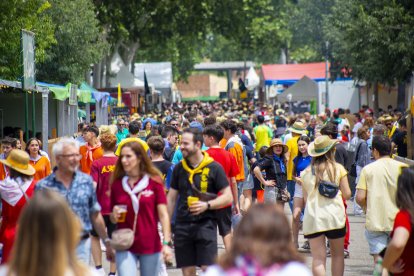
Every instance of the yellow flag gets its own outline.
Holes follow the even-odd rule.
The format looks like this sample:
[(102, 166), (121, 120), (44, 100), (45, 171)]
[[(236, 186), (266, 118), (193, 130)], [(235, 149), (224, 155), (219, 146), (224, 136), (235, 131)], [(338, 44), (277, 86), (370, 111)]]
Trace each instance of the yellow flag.
[(118, 101), (117, 106), (120, 107), (122, 106), (122, 101), (121, 90), (121, 86), (119, 82), (118, 85)]

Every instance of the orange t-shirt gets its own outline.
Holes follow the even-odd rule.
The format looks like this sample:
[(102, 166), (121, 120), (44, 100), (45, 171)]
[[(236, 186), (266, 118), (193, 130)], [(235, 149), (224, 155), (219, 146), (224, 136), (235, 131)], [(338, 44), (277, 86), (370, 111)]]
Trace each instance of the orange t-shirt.
[(96, 147), (98, 148), (92, 150), (92, 161), (89, 157), (85, 156), (87, 155), (87, 147), (88, 146), (84, 145), (80, 147), (80, 153), (82, 156), (81, 160), (80, 161), (80, 170), (85, 173), (88, 174), (90, 174), (91, 168), (93, 161), (98, 159), (102, 157), (103, 155), (103, 151), (102, 147)]
[[(232, 142), (233, 146), (226, 150), (229, 152), (235, 157), (237, 165), (239, 169), (239, 173), (235, 177), (237, 182), (244, 181), (245, 181), (246, 175), (245, 177), (244, 164), (244, 160), (243, 147), (241, 146), (237, 143), (233, 143)], [(220, 146), (225, 149), (227, 142), (227, 140), (223, 138), (219, 143)]]
[(45, 156), (43, 156), (37, 161), (30, 160), (29, 163), (34, 167), (36, 171), (33, 177), (34, 177), (34, 180), (38, 180), (42, 179), (51, 174), (51, 165), (49, 159)]

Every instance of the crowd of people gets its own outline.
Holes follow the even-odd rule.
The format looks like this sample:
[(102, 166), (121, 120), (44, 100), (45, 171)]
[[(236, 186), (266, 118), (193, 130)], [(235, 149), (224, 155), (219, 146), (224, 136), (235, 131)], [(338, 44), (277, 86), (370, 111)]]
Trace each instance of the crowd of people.
[[(0, 229), (0, 242), (3, 246), (1, 275), (38, 275), (39, 268), (34, 268), (33, 262), (38, 262), (47, 275), (135, 275), (138, 267), (141, 275), (167, 275), (167, 267), (175, 263), (185, 276), (196, 275), (198, 266), (207, 275), (314, 275), (326, 275), (326, 258), (331, 257), (331, 275), (344, 275), (344, 259), (350, 257), (349, 249), (351, 229), (346, 206), (352, 201), (354, 214), (366, 217), (365, 234), (374, 266), (397, 275), (414, 275), (414, 236), (411, 231), (414, 220), (414, 170), (393, 157), (407, 158), (407, 120), (403, 113), (389, 109), (374, 116), (373, 111), (365, 106), (357, 113), (342, 109), (312, 115), (308, 112), (294, 114), (285, 106), (255, 105), (247, 102), (223, 101), (213, 103), (177, 104), (169, 107), (161, 114), (132, 115), (118, 118), (109, 125), (79, 124), (74, 137), (63, 137), (53, 145), (50, 157), (42, 148), (40, 140), (5, 137), (1, 142), (0, 191), (2, 206), (2, 221)], [(312, 257), (311, 272), (306, 266), (301, 251), (309, 251)], [(225, 253), (218, 257), (217, 232), (223, 238)], [(108, 272), (103, 270), (102, 247), (110, 264)], [(299, 245), (299, 235), (302, 230), (305, 241)], [(284, 209), (291, 211), (291, 221), (286, 217)], [(31, 233), (24, 225), (33, 225)], [(91, 257), (95, 269), (90, 269)]]

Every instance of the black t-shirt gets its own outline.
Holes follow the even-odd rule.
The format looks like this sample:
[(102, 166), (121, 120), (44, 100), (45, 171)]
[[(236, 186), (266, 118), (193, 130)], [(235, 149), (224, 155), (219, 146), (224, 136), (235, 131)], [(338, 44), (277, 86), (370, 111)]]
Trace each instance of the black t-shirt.
[(397, 152), (398, 156), (406, 158), (407, 156), (407, 131), (398, 131), (398, 129), (394, 135), (393, 134), (392, 141), (396, 144), (397, 148)]
[[(173, 171), (171, 183), (171, 188), (177, 190), (179, 194), (177, 205), (177, 212), (176, 221), (187, 222), (196, 222), (205, 219), (216, 219), (216, 215), (214, 210), (208, 210), (197, 216), (193, 215), (189, 212), (187, 200), (188, 196), (195, 196), (188, 178), (189, 174), (183, 167), (182, 162), (181, 162), (175, 166)], [(218, 192), (230, 185), (229, 184), (226, 175), (221, 165), (215, 161), (206, 166), (209, 170), (207, 177), (207, 184), (208, 182), (207, 191), (209, 193), (218, 194)], [(193, 185), (199, 190), (201, 190), (200, 185), (202, 173), (194, 174), (193, 181)]]
[[(275, 180), (276, 182), (277, 187), (284, 188), (286, 184), (286, 171), (284, 174), (280, 169), (280, 165), (276, 160), (275, 162), (271, 156), (267, 156), (257, 161), (257, 162), (256, 166), (260, 168), (261, 171), (264, 170), (266, 174), (266, 180)], [(285, 167), (286, 169), (286, 164)], [(276, 172), (275, 170), (276, 167)]]
[(154, 161), (152, 162), (155, 167), (162, 173), (163, 177), (164, 181), (167, 175), (169, 170), (173, 164), (170, 162), (166, 160), (161, 160), (163, 161)]
[(339, 144), (336, 145), (335, 160), (336, 162), (341, 164), (342, 165), (348, 170), (348, 153), (346, 149), (345, 145), (339, 143)]

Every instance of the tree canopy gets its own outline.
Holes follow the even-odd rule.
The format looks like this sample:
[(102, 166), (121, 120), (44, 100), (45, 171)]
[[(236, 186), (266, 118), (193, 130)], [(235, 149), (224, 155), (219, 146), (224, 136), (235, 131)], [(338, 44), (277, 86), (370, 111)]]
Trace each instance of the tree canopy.
[(59, 83), (82, 81), (91, 64), (95, 64), (94, 78), (104, 76), (103, 67), (108, 68), (113, 54), (119, 52), (126, 65), (133, 69), (134, 62), (172, 61), (175, 79), (188, 77), (195, 63), (208, 60), (217, 61), (251, 60), (257, 63), (279, 63), (282, 52), (287, 57), (286, 62), (315, 62), (323, 60), (326, 53), (325, 41), (330, 42), (329, 53), (332, 76), (345, 75), (370, 82), (393, 83), (408, 80), (414, 68), (414, 28), (414, 2), (406, 0), (229, 0), (184, 0), (180, 1), (158, 0), (126, 0), (122, 1), (104, 0), (0, 0), (0, 7), (3, 12), (0, 17), (0, 78), (18, 79), (21, 75), (20, 56), (20, 30), (24, 28), (36, 33), (36, 58), (38, 79)]

